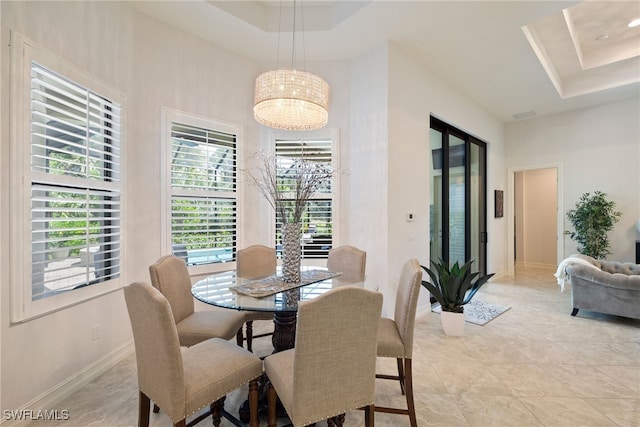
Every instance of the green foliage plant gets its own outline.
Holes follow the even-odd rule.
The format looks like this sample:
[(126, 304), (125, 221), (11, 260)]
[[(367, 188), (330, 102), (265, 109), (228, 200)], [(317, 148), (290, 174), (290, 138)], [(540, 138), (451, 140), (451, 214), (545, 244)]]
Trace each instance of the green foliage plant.
[(578, 252), (582, 254), (590, 256), (596, 259), (603, 259), (610, 253), (610, 244), (607, 234), (619, 220), (621, 213), (615, 210), (616, 204), (612, 201), (608, 201), (605, 193), (596, 190), (592, 196), (590, 193), (584, 193), (577, 202), (575, 208), (568, 211), (567, 216), (575, 231), (564, 231), (570, 238), (578, 243)]
[(494, 274), (489, 274), (484, 276), (480, 276), (480, 272), (471, 272), (471, 266), (473, 259), (461, 266), (456, 261), (451, 268), (440, 258), (436, 261), (432, 260), (431, 263), (432, 268), (422, 267), (428, 274), (431, 280), (427, 281), (423, 280), (422, 284), (440, 304), (443, 311), (458, 313), (463, 313), (463, 306), (471, 301), (471, 300), (478, 291)]

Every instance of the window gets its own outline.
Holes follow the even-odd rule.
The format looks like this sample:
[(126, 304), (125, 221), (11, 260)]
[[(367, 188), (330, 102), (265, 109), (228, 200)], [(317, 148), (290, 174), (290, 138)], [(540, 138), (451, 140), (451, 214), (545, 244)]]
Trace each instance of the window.
[(165, 123), (167, 138), (167, 169), (169, 173), (168, 183), (170, 198), (167, 209), (170, 214), (169, 244), (174, 255), (182, 257), (188, 265), (200, 265), (229, 262), (235, 260), (237, 232), (237, 170), (236, 147), (238, 136), (238, 129), (231, 126), (200, 118), (166, 110)]
[[(21, 320), (94, 296), (96, 292), (80, 292), (70, 297), (66, 295), (88, 286), (105, 283), (118, 284), (121, 270), (121, 105), (116, 94), (52, 55), (19, 37), (13, 40), (24, 48), (12, 75), (14, 99), (12, 110), (17, 119), (12, 136), (12, 178), (21, 179), (12, 186), (12, 200), (16, 202), (11, 224), (16, 225), (12, 241), (17, 257), (12, 283), (26, 283), (30, 287), (17, 293), (23, 298), (13, 298), (12, 320)], [(108, 291), (113, 287), (100, 287), (100, 292)]]
[[(337, 177), (334, 175), (331, 182), (315, 194), (312, 199), (307, 205), (306, 211), (303, 217), (301, 249), (303, 258), (326, 258), (333, 244), (334, 226), (334, 197), (333, 190), (336, 186)], [(283, 189), (287, 187), (287, 172), (296, 159), (304, 158), (306, 161), (319, 162), (335, 165), (333, 157), (333, 140), (329, 138), (321, 138), (319, 139), (296, 139), (292, 140), (282, 139), (276, 139), (275, 148), (278, 173), (278, 179)], [(282, 221), (280, 217), (276, 215), (276, 248), (281, 248), (281, 229)]]

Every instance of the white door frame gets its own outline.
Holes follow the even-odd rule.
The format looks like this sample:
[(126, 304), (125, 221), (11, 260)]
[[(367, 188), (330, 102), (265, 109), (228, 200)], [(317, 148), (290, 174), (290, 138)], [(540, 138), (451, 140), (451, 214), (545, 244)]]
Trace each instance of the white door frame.
[(508, 169), (508, 182), (507, 197), (508, 202), (506, 207), (507, 219), (507, 272), (510, 276), (515, 274), (515, 249), (514, 245), (515, 229), (514, 231), (515, 222), (514, 218), (515, 214), (515, 173), (530, 170), (555, 168), (557, 172), (557, 263), (564, 259), (564, 219), (563, 190), (564, 186), (563, 181), (563, 168), (561, 163), (548, 164), (531, 166), (512, 167)]

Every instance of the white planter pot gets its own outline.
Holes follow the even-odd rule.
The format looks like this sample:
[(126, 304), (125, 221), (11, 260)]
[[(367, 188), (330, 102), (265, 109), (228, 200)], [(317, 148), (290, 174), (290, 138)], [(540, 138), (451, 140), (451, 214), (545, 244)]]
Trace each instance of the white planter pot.
[(69, 249), (67, 248), (60, 248), (50, 253), (50, 255), (51, 259), (55, 260), (59, 260), (66, 259), (69, 255)]
[(441, 322), (445, 335), (452, 336), (460, 336), (464, 335), (464, 326), (465, 320), (464, 313), (457, 313), (442, 311), (441, 314)]

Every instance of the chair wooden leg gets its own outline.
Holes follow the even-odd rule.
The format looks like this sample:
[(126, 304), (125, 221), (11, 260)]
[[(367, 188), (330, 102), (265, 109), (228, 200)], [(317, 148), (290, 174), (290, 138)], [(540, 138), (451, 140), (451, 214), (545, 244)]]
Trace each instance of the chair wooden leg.
[(158, 405), (155, 402), (153, 405), (153, 412), (155, 413), (159, 413), (160, 409)]
[(149, 421), (150, 401), (149, 397), (145, 395), (142, 391), (139, 391), (139, 410), (138, 427), (149, 427)]
[(253, 331), (252, 324), (253, 326), (253, 321), (247, 321), (246, 324), (246, 332), (247, 350), (253, 353), (252, 349)]
[(241, 326), (237, 332), (236, 337), (236, 341), (238, 346), (243, 347), (244, 340), (242, 326)]
[(277, 394), (271, 383), (268, 383), (267, 389), (268, 409), (268, 427), (277, 427), (276, 406)]
[(364, 408), (365, 416), (365, 427), (374, 427), (375, 419), (374, 409), (374, 405), (368, 405), (368, 406)]
[(258, 380), (257, 378), (249, 382), (249, 396), (248, 396), (250, 412), (250, 418), (249, 427), (259, 427), (259, 417), (258, 402), (259, 398), (258, 394)]
[(398, 375), (401, 389), (401, 393), (404, 395), (406, 394), (405, 385), (405, 375), (403, 365), (403, 359), (399, 358), (397, 358), (397, 363)]
[(408, 414), (410, 419), (410, 423), (412, 427), (417, 427), (417, 422), (415, 409), (413, 392), (412, 373), (412, 360), (409, 358), (404, 358), (404, 366), (404, 382), (406, 389), (406, 398), (407, 402)]
[(224, 407), (224, 403), (226, 399), (226, 396), (224, 396), (217, 400), (210, 405), (211, 412), (213, 425), (216, 427), (220, 427), (222, 414)]
[(342, 427), (344, 423), (345, 418), (345, 414), (341, 414), (327, 419), (327, 426), (330, 427)]
[(374, 411), (387, 413), (408, 415), (410, 419), (410, 423), (411, 427), (417, 427), (414, 399), (413, 395), (412, 364), (411, 359), (407, 358), (403, 359), (397, 359), (404, 362), (398, 365), (398, 369), (400, 378), (390, 375), (376, 374), (376, 378), (394, 380), (398, 380), (404, 385), (403, 390), (406, 397), (407, 405), (407, 409), (379, 406), (374, 406)]
[(183, 419), (179, 421), (175, 423), (174, 422), (174, 427), (186, 427), (186, 419)]

